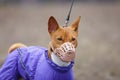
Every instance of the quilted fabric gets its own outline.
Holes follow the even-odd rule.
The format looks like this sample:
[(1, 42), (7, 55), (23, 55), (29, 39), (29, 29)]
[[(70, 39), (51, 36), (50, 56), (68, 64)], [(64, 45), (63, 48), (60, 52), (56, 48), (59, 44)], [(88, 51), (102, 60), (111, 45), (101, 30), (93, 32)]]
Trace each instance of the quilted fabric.
[(0, 80), (17, 80), (21, 77), (25, 80), (74, 80), (72, 69), (74, 62), (72, 61), (70, 65), (66, 67), (62, 67), (57, 65), (51, 61), (48, 57), (48, 50), (46, 48), (34, 46), (32, 46), (30, 47), (17, 49), (13, 51), (13, 52), (8, 55), (4, 63), (0, 69)]

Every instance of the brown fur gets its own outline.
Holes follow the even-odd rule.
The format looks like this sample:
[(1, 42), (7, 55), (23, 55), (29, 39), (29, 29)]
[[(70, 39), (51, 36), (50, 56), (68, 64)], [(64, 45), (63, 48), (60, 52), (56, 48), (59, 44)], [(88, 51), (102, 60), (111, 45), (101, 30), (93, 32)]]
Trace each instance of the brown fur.
[(27, 47), (27, 46), (21, 43), (17, 43), (13, 44), (8, 50), (8, 53), (10, 53), (16, 49), (20, 47)]
[[(48, 24), (48, 31), (50, 35), (51, 39), (51, 40), (48, 51), (50, 53), (48, 53), (50, 56), (51, 50), (50, 52), (51, 44), (54, 49), (55, 49), (61, 46), (63, 43), (68, 42), (72, 43), (75, 47), (76, 48), (78, 43), (77, 39), (78, 35), (78, 27), (80, 20), (80, 15), (77, 19), (71, 26), (65, 27), (64, 28), (60, 26), (59, 25), (55, 19), (55, 18), (51, 16), (49, 19)], [(62, 40), (59, 40), (60, 39)]]
[[(65, 27), (64, 28), (60, 26), (59, 25), (53, 16), (51, 16), (48, 21), (48, 31), (50, 35), (51, 39), (48, 49), (48, 54), (50, 58), (51, 56), (50, 57), (51, 53), (50, 55), (51, 51), (51, 49), (50, 51), (51, 46), (55, 49), (59, 47), (64, 43), (67, 42), (71, 42), (75, 47), (76, 48), (78, 43), (77, 39), (78, 35), (78, 27), (80, 20), (81, 17), (79, 16), (77, 19), (71, 26)], [(8, 53), (9, 53), (16, 49), (16, 48), (23, 47), (27, 47), (27, 46), (21, 43), (17, 43), (15, 44), (14, 44), (9, 48)]]

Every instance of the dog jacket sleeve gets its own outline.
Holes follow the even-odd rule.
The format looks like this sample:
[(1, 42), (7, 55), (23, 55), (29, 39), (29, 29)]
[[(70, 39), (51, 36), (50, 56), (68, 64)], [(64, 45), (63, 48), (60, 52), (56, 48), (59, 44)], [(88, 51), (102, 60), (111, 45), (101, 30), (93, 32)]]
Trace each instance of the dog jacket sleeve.
[(38, 47), (36, 47), (32, 46), (34, 47), (23, 48), (19, 49), (21, 50), (21, 55), (20, 55), (18, 50), (17, 49), (13, 51), (13, 52), (8, 55), (4, 63), (0, 69), (0, 80), (19, 80), (17, 79), (21, 76), (24, 80), (74, 80), (72, 71), (72, 67), (74, 63), (75, 62), (71, 62), (71, 64), (67, 67), (62, 67), (58, 66), (51, 61), (48, 57), (48, 52), (46, 48)]
[(17, 65), (18, 53), (19, 52), (15, 51), (14, 52), (8, 55), (4, 63), (0, 69), (0, 80), (18, 80), (18, 75), (19, 77), (17, 66), (16, 68)]

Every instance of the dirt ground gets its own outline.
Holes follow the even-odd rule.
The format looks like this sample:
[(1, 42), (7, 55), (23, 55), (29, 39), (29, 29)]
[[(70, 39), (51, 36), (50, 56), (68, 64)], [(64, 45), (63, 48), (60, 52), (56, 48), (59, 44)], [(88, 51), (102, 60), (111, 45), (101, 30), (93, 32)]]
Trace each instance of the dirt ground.
[[(76, 64), (75, 62), (74, 70), (75, 80), (120, 80), (120, 3), (109, 4), (85, 3), (75, 3), (72, 12), (70, 22), (71, 24), (78, 16), (82, 16), (80, 25), (79, 30), (79, 35), (78, 42), (79, 40), (79, 45), (77, 49)], [(47, 23), (48, 19), (51, 15), (55, 17), (61, 25), (64, 25), (65, 18), (68, 12), (69, 7), (70, 5), (66, 3), (62, 4), (55, 3), (51, 4), (47, 3), (48, 4), (22, 4), (8, 5), (0, 6), (0, 63), (2, 64), (7, 54), (7, 51), (10, 45), (17, 42), (21, 42), (29, 46), (32, 45), (42, 46), (47, 47), (48, 44), (50, 39), (49, 35), (47, 31)]]

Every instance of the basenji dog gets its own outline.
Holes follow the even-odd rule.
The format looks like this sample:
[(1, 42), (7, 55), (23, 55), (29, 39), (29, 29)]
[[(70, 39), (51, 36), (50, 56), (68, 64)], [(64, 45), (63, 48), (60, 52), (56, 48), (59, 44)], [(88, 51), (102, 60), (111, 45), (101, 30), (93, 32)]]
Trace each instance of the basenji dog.
[[(42, 60), (46, 60), (47, 59), (48, 62), (50, 64), (50, 66), (54, 66), (55, 67), (55, 70), (59, 70), (60, 72), (61, 68), (63, 68), (62, 71), (65, 71), (68, 70), (68, 68), (70, 68), (70, 70), (65, 73), (62, 74), (62, 73), (59, 73), (59, 72), (54, 72), (54, 70), (49, 70), (49, 69), (52, 69), (48, 66), (47, 62), (45, 61), (42, 64), (41, 61), (39, 61), (39, 62), (35, 60), (41, 60), (37, 57), (45, 54), (42, 54), (44, 52), (43, 49), (41, 49), (42, 50), (42, 53), (40, 53), (41, 51), (39, 51), (40, 49), (39, 49), (35, 47), (35, 52), (32, 54), (32, 52), (31, 51), (34, 51), (34, 49), (30, 51), (27, 51), (23, 49), (23, 56), (25, 56), (25, 53), (27, 57), (25, 57), (25, 58), (29, 58), (29, 59), (24, 59), (24, 57), (23, 57), (23, 60), (28, 60), (28, 61), (26, 61), (24, 62), (24, 61), (22, 61), (21, 57), (22, 58), (22, 54), (20, 55), (20, 60), (19, 61), (20, 61), (18, 64), (17, 62), (13, 62), (17, 64), (13, 64), (14, 66), (13, 68), (8, 66), (6, 67), (8, 61), (9, 62), (11, 66), (12, 65), (12, 63), (10, 63), (11, 61), (14, 61), (14, 60), (8, 60), (5, 64), (6, 64), (6, 65), (3, 66), (3, 68), (1, 69), (1, 72), (4, 72), (5, 69), (9, 69), (10, 68), (11, 70), (13, 69), (14, 72), (16, 71), (14, 69), (16, 69), (16, 68), (14, 68), (14, 67), (19, 66), (19, 63), (21, 63), (23, 67), (23, 63), (26, 63), (27, 66), (28, 66), (29, 69), (29, 66), (30, 66), (30, 69), (32, 69), (33, 70), (33, 69), (38, 69), (38, 70), (34, 70), (34, 71), (36, 71), (36, 73), (34, 72), (32, 74), (35, 73), (36, 76), (37, 76), (36, 79), (35, 76), (34, 77), (35, 79), (30, 79), (30, 80), (38, 80), (41, 79), (41, 80), (48, 80), (49, 79), (49, 80), (53, 80), (54, 79), (54, 80), (73, 80), (73, 77), (72, 77), (72, 70), (71, 70), (72, 64), (71, 63), (72, 61), (74, 61), (76, 52), (75, 50), (78, 44), (78, 39), (77, 38), (78, 38), (78, 27), (79, 27), (79, 22), (80, 22), (80, 19), (81, 17), (80, 16), (75, 20), (75, 22), (73, 22), (73, 24), (70, 25), (70, 26), (65, 26), (63, 27), (63, 26), (60, 26), (54, 17), (52, 16), (49, 18), (49, 20), (48, 20), (48, 31), (50, 35), (51, 41), (49, 42), (48, 49), (46, 54), (47, 54), (48, 58), (46, 57), (46, 59), (44, 58), (44, 56), (43, 57)], [(9, 48), (8, 52), (10, 56), (10, 54), (13, 54), (8, 58), (9, 59), (10, 57), (12, 57), (16, 60), (18, 59), (18, 57), (17, 58), (14, 58), (19, 55), (18, 52), (15, 51), (17, 48), (21, 48), (24, 47), (27, 48), (28, 46), (25, 45), (21, 43), (17, 43), (12, 45), (11, 47)], [(23, 74), (26, 73), (26, 71), (25, 72), (21, 72), (21, 71), (24, 71), (21, 69), (21, 67), (18, 67), (18, 70), (17, 71), (20, 71), (19, 73), (21, 73), (23, 77), (25, 76)], [(47, 70), (49, 74), (54, 76), (53, 78), (50, 76), (48, 77), (49, 76), (45, 77), (45, 74), (47, 74), (45, 72), (47, 72)], [(47, 65), (49, 69), (48, 70), (46, 66), (45, 67), (39, 68), (41, 66), (44, 64), (44, 65)], [(43, 69), (46, 69), (44, 70), (44, 74), (39, 73), (42, 72)], [(29, 48), (27, 50), (33, 49), (32, 48)], [(59, 78), (55, 78), (55, 77), (58, 76)], [(37, 59), (33, 60), (34, 58), (37, 58)], [(37, 68), (34, 67), (33, 66), (37, 66)], [(41, 71), (37, 72), (38, 70), (41, 70)], [(37, 73), (40, 74), (37, 76)], [(50, 72), (53, 71), (54, 73)], [(32, 57), (29, 56), (32, 55)], [(29, 62), (29, 60), (30, 60), (31, 62)], [(37, 65), (40, 65), (40, 66), (37, 66)], [(19, 68), (20, 68), (21, 70), (19, 70)], [(36, 50), (38, 50), (38, 52)], [(34, 61), (36, 62), (34, 63)], [(37, 64), (37, 62), (39, 63)], [(7, 68), (7, 67), (9, 67), (9, 68)], [(65, 75), (66, 77), (64, 77)], [(40, 78), (38, 79), (38, 77)], [(10, 71), (10, 70), (7, 70)], [(28, 73), (29, 74), (30, 72)], [(32, 61), (31, 60), (32, 59)], [(15, 73), (14, 74), (15, 75)], [(39, 76), (40, 75), (40, 77)]]
[[(58, 57), (54, 57), (56, 56), (54, 55), (58, 53), (54, 51), (56, 50), (56, 49), (61, 47), (61, 45), (67, 42), (70, 47), (70, 45), (73, 46), (75, 48), (77, 47), (78, 43), (77, 36), (78, 38), (78, 30), (80, 19), (81, 17), (79, 16), (72, 25), (66, 27), (60, 26), (56, 20), (53, 16), (51, 16), (48, 21), (48, 31), (50, 35), (51, 39), (50, 44), (49, 42), (48, 53), (49, 58), (53, 60), (56, 64), (61, 66), (65, 66), (69, 65), (69, 61), (65, 61), (60, 59)], [(9, 53), (16, 49), (16, 48), (23, 47), (27, 47), (27, 46), (21, 43), (17, 43), (15, 44), (14, 44), (9, 48), (8, 53)], [(63, 47), (62, 48), (64, 51), (63, 52), (65, 51), (67, 47)], [(65, 45), (67, 46), (67, 44)], [(72, 51), (72, 48), (71, 49)]]

